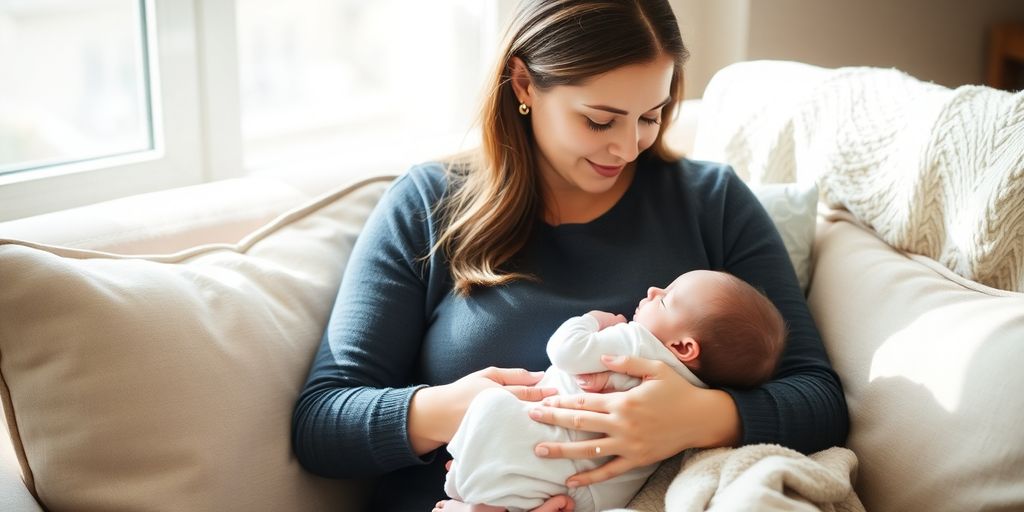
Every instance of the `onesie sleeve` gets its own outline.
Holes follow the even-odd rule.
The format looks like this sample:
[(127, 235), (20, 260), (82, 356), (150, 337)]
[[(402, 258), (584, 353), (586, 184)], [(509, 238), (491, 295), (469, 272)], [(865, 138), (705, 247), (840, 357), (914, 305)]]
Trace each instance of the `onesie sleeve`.
[(563, 323), (548, 340), (547, 352), (552, 364), (567, 373), (574, 375), (601, 372), (609, 370), (601, 361), (601, 356), (605, 354), (626, 355), (637, 355), (637, 348), (630, 336), (626, 336), (624, 330), (628, 324), (618, 324), (600, 331), (598, 320), (592, 316), (587, 314), (571, 318)]

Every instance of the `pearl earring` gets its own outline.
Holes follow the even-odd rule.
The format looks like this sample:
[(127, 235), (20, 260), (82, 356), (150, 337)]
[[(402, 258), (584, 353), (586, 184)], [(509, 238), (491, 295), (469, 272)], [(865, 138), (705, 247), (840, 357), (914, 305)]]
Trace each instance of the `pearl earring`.
[(528, 115), (529, 114), (531, 110), (529, 106), (522, 102), (521, 102), (518, 108), (519, 113), (524, 116)]

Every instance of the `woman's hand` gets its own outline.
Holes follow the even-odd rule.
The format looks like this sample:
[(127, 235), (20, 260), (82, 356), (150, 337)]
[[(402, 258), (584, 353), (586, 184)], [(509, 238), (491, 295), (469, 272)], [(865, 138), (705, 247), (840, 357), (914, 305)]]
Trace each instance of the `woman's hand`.
[[(498, 507), (493, 507), (486, 505), (478, 505), (468, 504), (455, 500), (443, 500), (437, 502), (431, 512), (484, 512), (505, 511), (506, 509)], [(575, 508), (573, 499), (567, 495), (557, 495), (550, 498), (539, 507), (530, 512), (573, 512)], [(450, 471), (453, 460), (448, 460), (445, 465), (446, 471)]]
[(584, 486), (603, 481), (638, 467), (658, 462), (691, 447), (733, 446), (740, 438), (740, 425), (738, 412), (732, 399), (724, 391), (699, 388), (691, 384), (662, 362), (625, 356), (613, 357), (603, 355), (602, 360), (610, 370), (640, 378), (644, 381), (632, 390), (605, 394), (566, 395), (549, 397), (529, 414), (537, 421), (577, 430), (604, 433), (605, 437), (585, 441), (565, 443), (539, 443), (535, 449), (536, 455), (547, 458), (571, 458), (576, 459), (615, 456), (609, 462), (590, 471), (574, 475), (565, 482), (570, 487)]
[(524, 369), (506, 369), (490, 367), (470, 374), (450, 384), (421, 388), (414, 393), (410, 406), (408, 424), (410, 441), (415, 452), (420, 455), (427, 453), (450, 441), (458, 427), (472, 399), (483, 390), (492, 387), (502, 387), (523, 401), (537, 401), (557, 393), (555, 388), (539, 388), (533, 387), (543, 376), (544, 372), (530, 372)]
[[(436, 503), (431, 512), (494, 512), (501, 511), (503, 512), (507, 509), (485, 505), (481, 505), (467, 504), (454, 500), (443, 500)], [(530, 512), (573, 512), (575, 508), (573, 499), (566, 495), (557, 495), (550, 498), (539, 507)]]
[(628, 322), (626, 318), (622, 315), (596, 310), (586, 313), (595, 318), (598, 322), (599, 326), (599, 330), (603, 330), (614, 325)]

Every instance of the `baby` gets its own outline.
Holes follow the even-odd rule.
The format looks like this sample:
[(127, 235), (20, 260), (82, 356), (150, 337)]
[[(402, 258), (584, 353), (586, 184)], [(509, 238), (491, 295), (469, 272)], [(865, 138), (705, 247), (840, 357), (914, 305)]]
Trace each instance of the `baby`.
[[(548, 341), (547, 352), (552, 364), (537, 386), (558, 388), (560, 395), (591, 391), (622, 391), (640, 384), (639, 378), (608, 372), (600, 359), (602, 355), (627, 355), (663, 361), (696, 386), (750, 388), (768, 380), (774, 372), (786, 338), (786, 328), (780, 313), (765, 296), (738, 278), (722, 272), (698, 270), (682, 274), (665, 289), (651, 287), (637, 307), (631, 323), (620, 315), (597, 311), (569, 319), (560, 326)], [(520, 401), (502, 389), (488, 389), (474, 398), (448, 448), (453, 459), (446, 478), (445, 491), (452, 499), (475, 505), (472, 510), (483, 510), (482, 504), (512, 511), (535, 509), (553, 495), (566, 494), (573, 498), (577, 512), (624, 507), (658, 465), (637, 468), (612, 479), (585, 487), (569, 488), (564, 484), (569, 476), (603, 465), (610, 457), (590, 459), (543, 459), (534, 455), (534, 446), (542, 441), (569, 442), (597, 438), (599, 434), (562, 428), (530, 420), (528, 410), (537, 404)]]

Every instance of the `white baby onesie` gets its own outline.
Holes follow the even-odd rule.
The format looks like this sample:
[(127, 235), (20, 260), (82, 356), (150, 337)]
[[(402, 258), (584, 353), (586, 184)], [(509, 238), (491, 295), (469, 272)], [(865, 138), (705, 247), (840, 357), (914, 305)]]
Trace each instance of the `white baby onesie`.
[[(507, 391), (495, 388), (480, 393), (471, 403), (456, 433), (447, 448), (454, 459), (446, 478), (445, 491), (451, 498), (468, 503), (502, 506), (514, 511), (534, 509), (553, 495), (567, 494), (574, 499), (577, 512), (597, 511), (625, 506), (656, 468), (657, 464), (634, 469), (610, 480), (582, 488), (570, 489), (563, 484), (571, 475), (598, 467), (608, 461), (610, 457), (591, 459), (550, 459), (536, 457), (534, 447), (541, 441), (566, 442), (591, 439), (600, 435), (540, 423), (529, 418), (528, 412), (537, 403), (521, 401)], [(547, 352), (552, 364), (537, 387), (554, 387), (561, 394), (583, 393), (575, 379), (575, 375), (608, 371), (599, 358), (604, 354), (627, 355), (663, 361), (694, 385), (707, 387), (652, 334), (637, 322), (618, 324), (599, 331), (598, 320), (588, 314), (566, 320), (548, 340)], [(613, 374), (609, 382), (618, 392), (640, 384), (640, 379), (620, 374)]]

